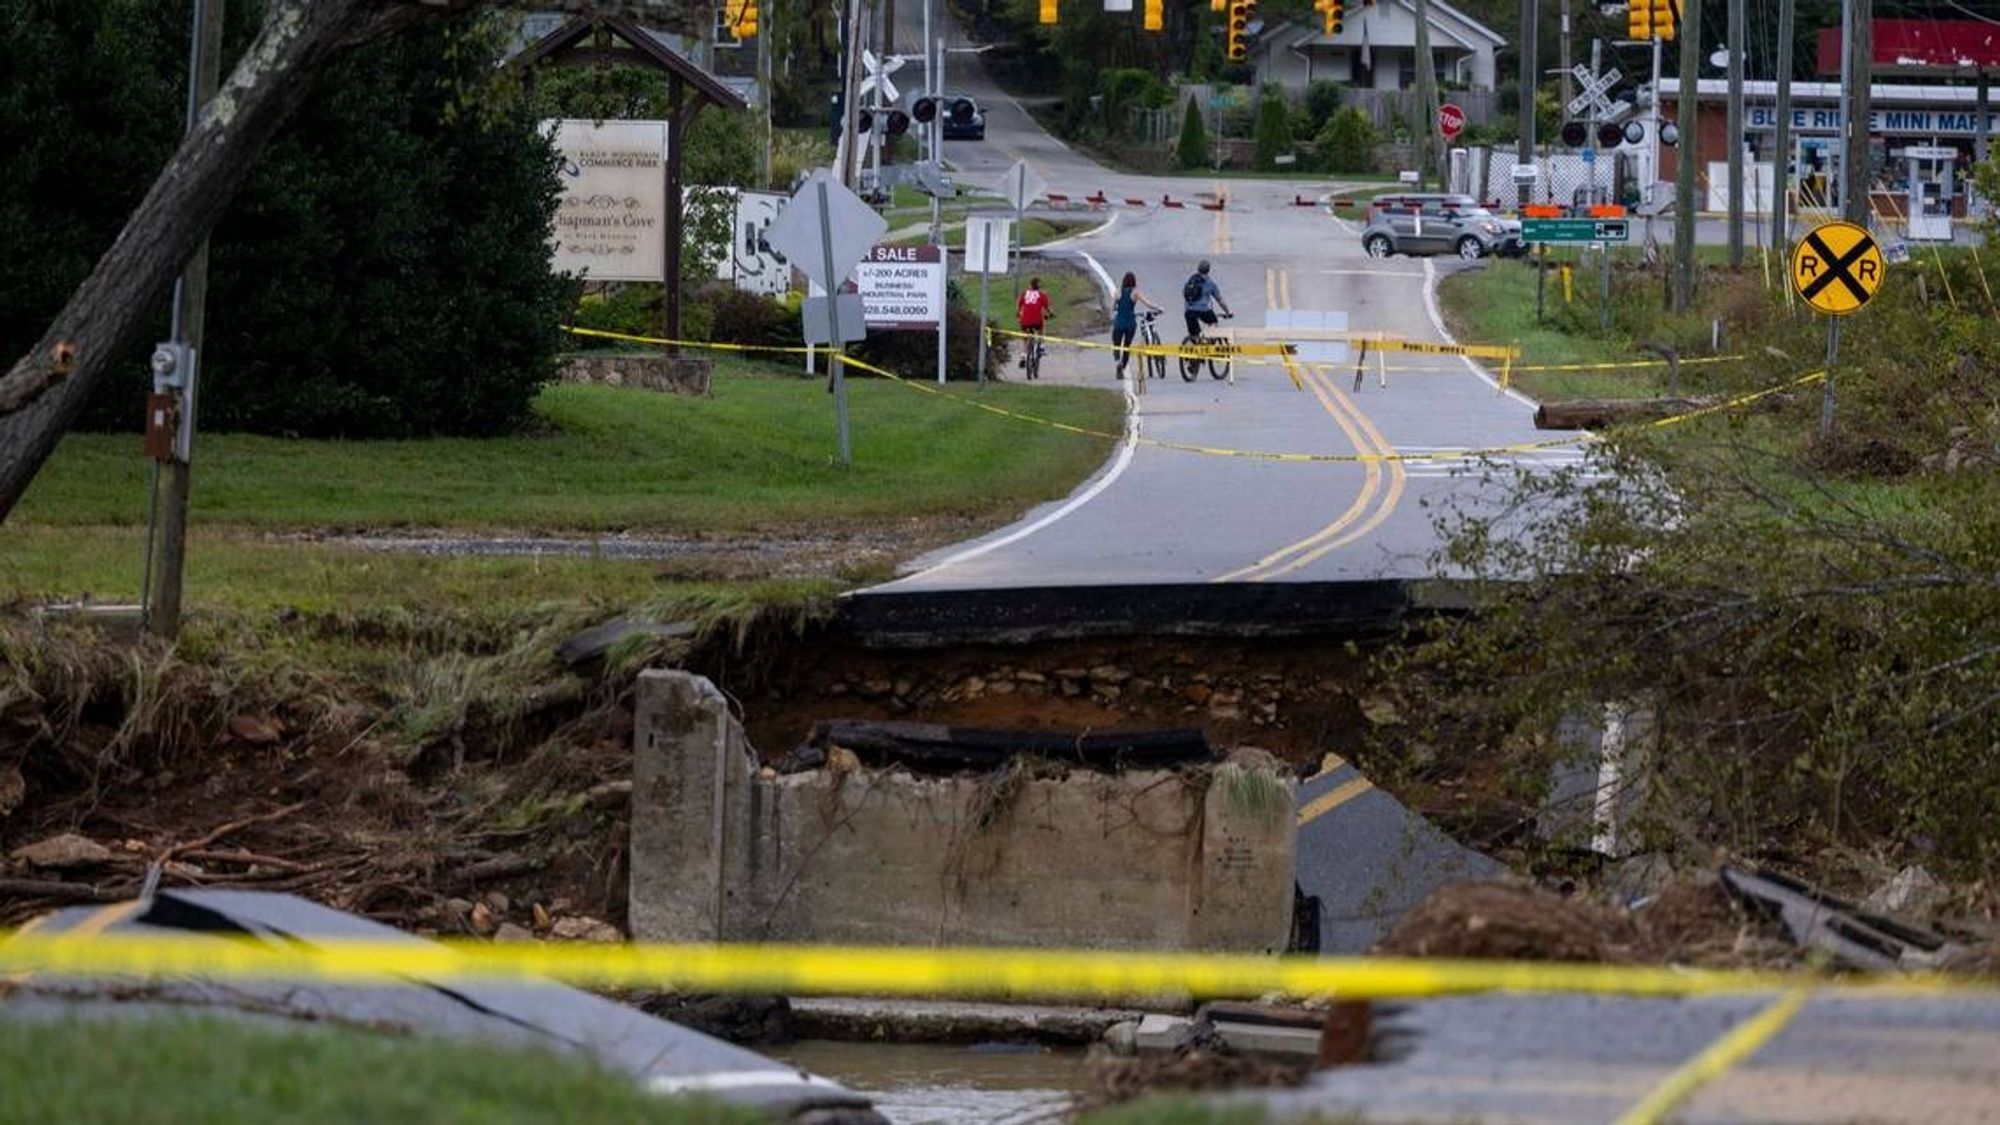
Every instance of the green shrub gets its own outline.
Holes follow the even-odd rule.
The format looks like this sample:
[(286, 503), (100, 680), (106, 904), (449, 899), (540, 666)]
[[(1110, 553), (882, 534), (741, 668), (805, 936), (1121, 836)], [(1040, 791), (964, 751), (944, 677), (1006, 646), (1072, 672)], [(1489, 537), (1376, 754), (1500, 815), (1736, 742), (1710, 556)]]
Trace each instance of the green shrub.
[(1176, 154), (1177, 164), (1181, 169), (1208, 169), (1211, 165), (1210, 145), (1196, 97), (1190, 96), (1186, 103)]
[(1255, 166), (1258, 170), (1270, 170), (1276, 167), (1276, 157), (1293, 151), (1293, 136), (1290, 124), (1290, 111), (1282, 99), (1274, 93), (1265, 95), (1259, 102), (1254, 128)]
[[(936, 367), (936, 335), (932, 332), (875, 332), (851, 349), (856, 356), (905, 378), (934, 379)], [(976, 380), (979, 319), (973, 308), (955, 301), (948, 303), (946, 377), (954, 381)], [(989, 369), (996, 373), (1005, 372), (1011, 353), (1011, 338), (997, 335), (987, 344)]]
[(1304, 111), (1310, 122), (1310, 132), (1315, 135), (1324, 127), (1327, 121), (1342, 106), (1344, 90), (1341, 84), (1332, 80), (1318, 79), (1309, 84), (1304, 97)]
[(1355, 107), (1335, 111), (1314, 141), (1314, 151), (1320, 170), (1332, 173), (1363, 173), (1372, 170), (1374, 148), (1380, 138), (1367, 112)]

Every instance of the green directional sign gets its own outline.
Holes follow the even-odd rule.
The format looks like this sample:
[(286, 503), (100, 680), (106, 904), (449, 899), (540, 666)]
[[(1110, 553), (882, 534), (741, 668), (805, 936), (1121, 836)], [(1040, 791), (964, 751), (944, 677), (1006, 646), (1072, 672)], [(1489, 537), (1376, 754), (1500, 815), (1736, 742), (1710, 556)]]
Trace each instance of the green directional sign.
[(1522, 220), (1522, 241), (1530, 243), (1541, 242), (1560, 243), (1628, 242), (1630, 234), (1630, 222), (1625, 219), (1560, 218), (1548, 219), (1526, 218)]

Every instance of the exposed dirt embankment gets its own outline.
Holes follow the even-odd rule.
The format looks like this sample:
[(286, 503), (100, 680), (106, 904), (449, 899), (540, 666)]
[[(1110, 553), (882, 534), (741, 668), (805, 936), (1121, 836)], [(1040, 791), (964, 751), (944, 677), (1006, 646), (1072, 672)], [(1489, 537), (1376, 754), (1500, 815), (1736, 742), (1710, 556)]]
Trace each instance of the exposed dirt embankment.
[[(177, 649), (117, 643), (92, 633), (17, 617), (0, 622), (0, 926), (59, 905), (129, 898), (156, 863), (166, 884), (289, 890), (420, 931), (612, 937), (623, 923), (633, 674), (646, 665), (683, 665), (709, 676), (738, 701), (754, 745), (769, 762), (784, 757), (819, 720), (901, 718), (968, 726), (1077, 732), (1199, 726), (1217, 747), (1259, 746), (1305, 769), (1331, 751), (1365, 763), (1382, 734), (1400, 729), (1406, 704), (1366, 684), (1366, 651), (1334, 641), (1181, 639), (1077, 641), (910, 652), (866, 650), (830, 642), (809, 608), (715, 620), (692, 636), (635, 637), (574, 668), (556, 657), (557, 645), (587, 623), (561, 614), (478, 623), (418, 617), (297, 617), (208, 631)], [(1477, 813), (1447, 788), (1419, 788), (1416, 802), (1451, 826), (1508, 819)]]

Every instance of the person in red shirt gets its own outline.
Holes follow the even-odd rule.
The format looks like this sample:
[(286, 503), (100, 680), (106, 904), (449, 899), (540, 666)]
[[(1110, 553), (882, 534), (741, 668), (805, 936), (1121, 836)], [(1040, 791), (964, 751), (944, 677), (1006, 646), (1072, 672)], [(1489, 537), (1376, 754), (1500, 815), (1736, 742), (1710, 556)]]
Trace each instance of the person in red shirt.
[[(1021, 331), (1033, 337), (1040, 337), (1051, 311), (1047, 295), (1040, 287), (1038, 277), (1029, 279), (1028, 287), (1020, 294), (1017, 305), (1017, 315)], [(1028, 379), (1038, 379), (1039, 363), (1029, 363), (1025, 354), (1020, 365), (1026, 369)], [(1027, 342), (1028, 348), (1038, 352), (1042, 349), (1039, 338)]]

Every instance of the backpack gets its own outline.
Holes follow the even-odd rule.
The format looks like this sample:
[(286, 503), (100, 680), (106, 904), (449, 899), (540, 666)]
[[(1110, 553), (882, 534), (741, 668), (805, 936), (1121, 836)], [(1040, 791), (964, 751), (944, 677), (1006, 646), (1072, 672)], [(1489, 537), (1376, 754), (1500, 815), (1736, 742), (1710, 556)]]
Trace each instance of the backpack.
[(1205, 275), (1195, 272), (1185, 283), (1183, 289), (1183, 295), (1185, 303), (1192, 304), (1199, 301), (1207, 295), (1207, 279)]

